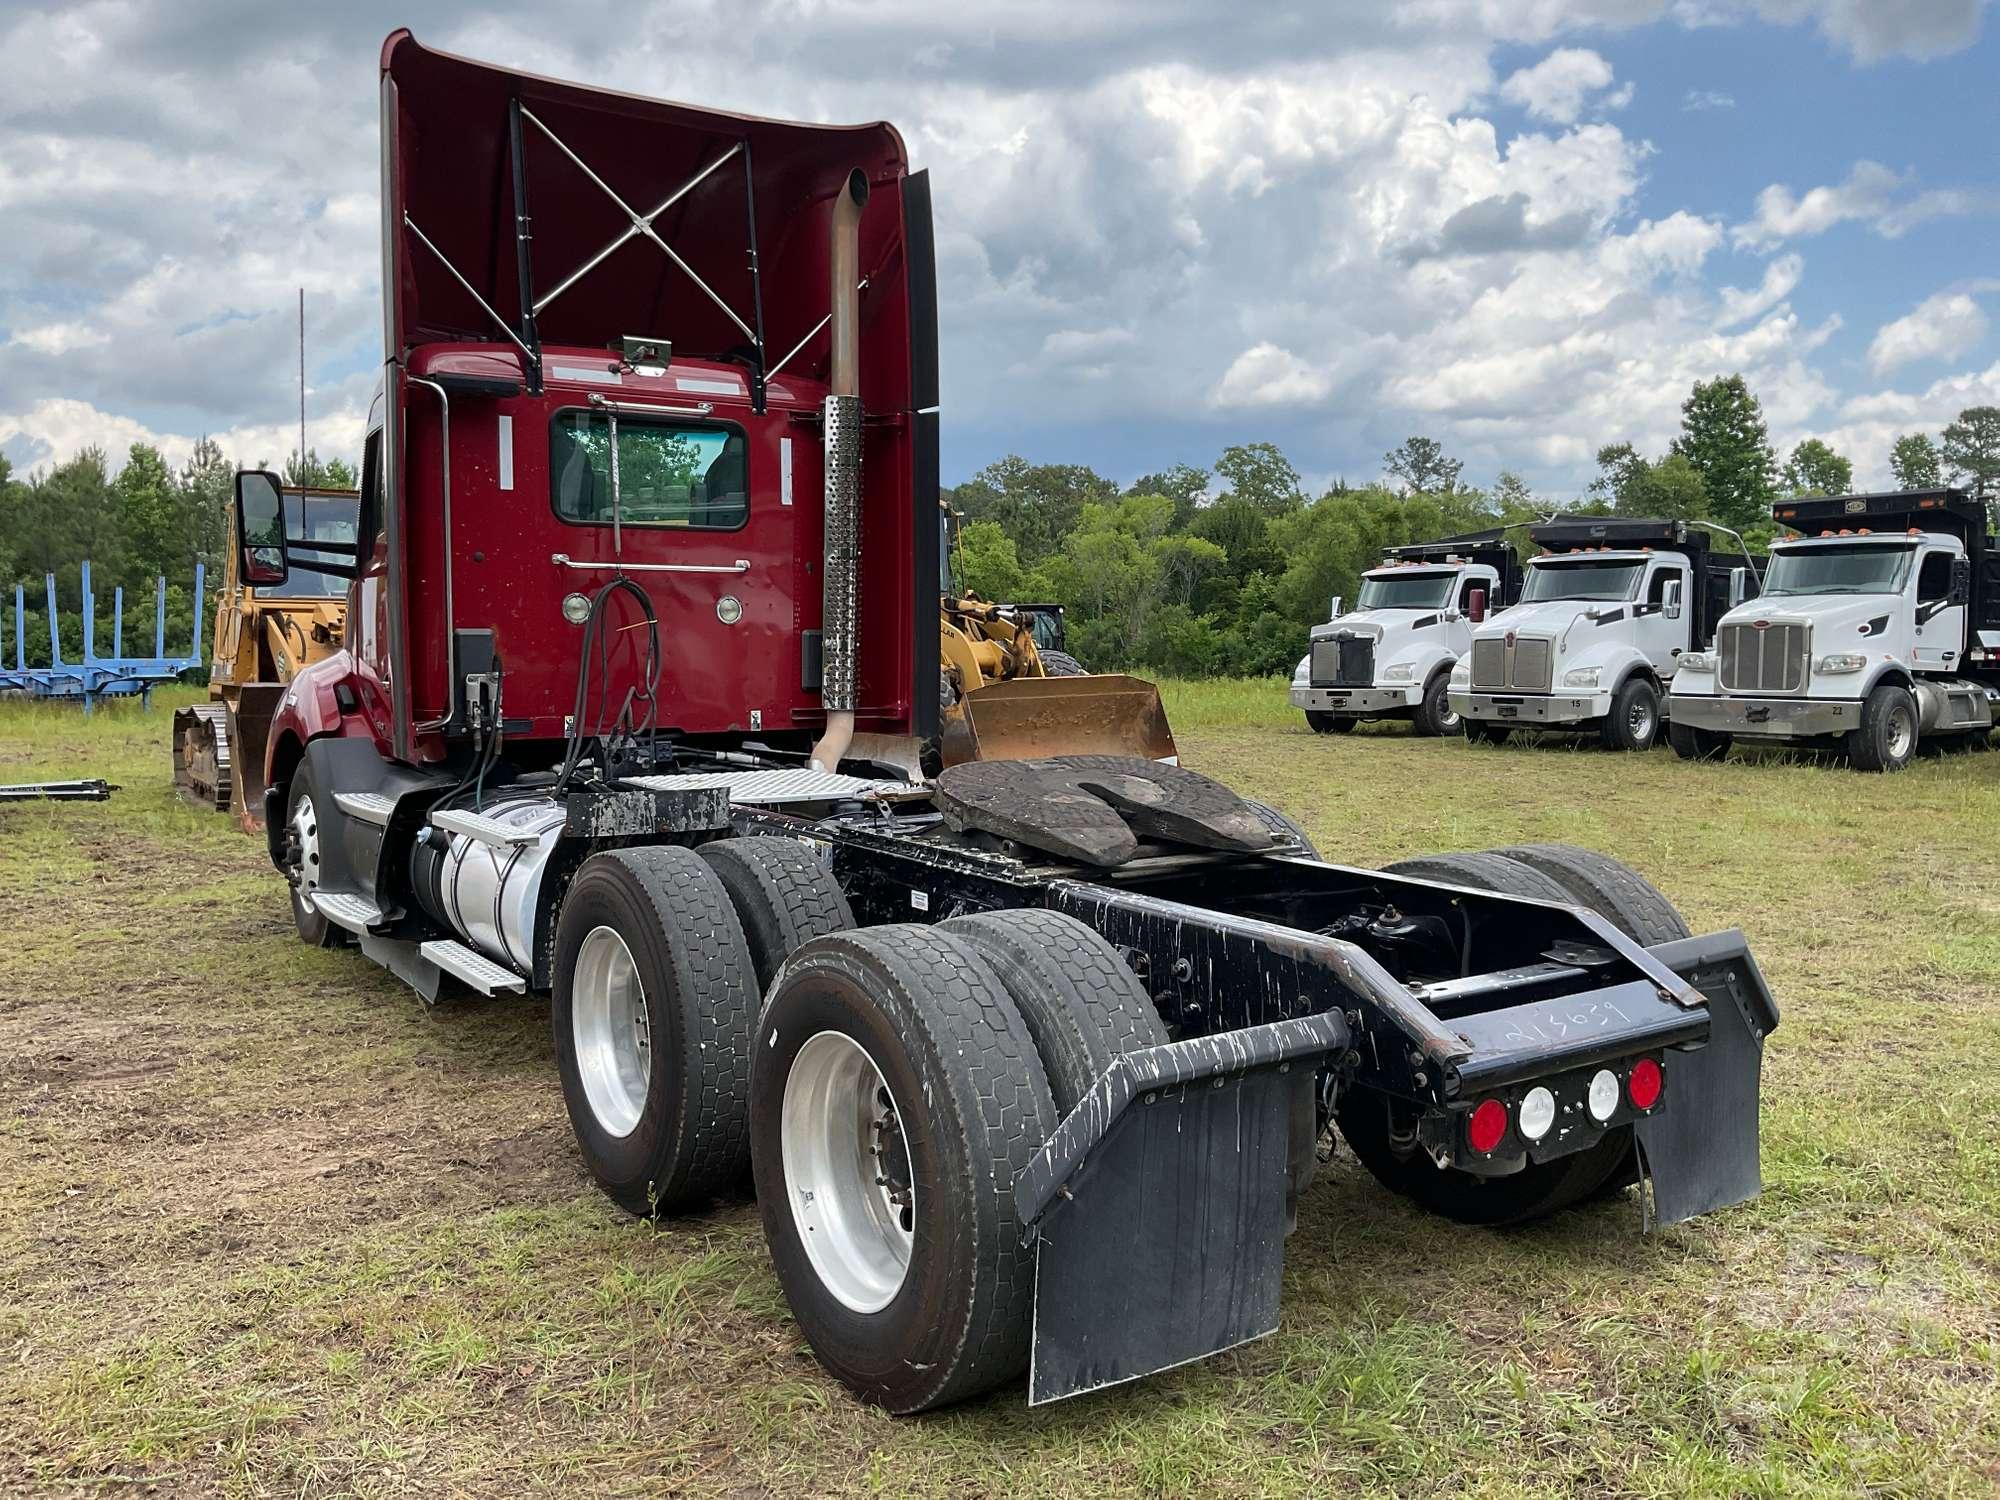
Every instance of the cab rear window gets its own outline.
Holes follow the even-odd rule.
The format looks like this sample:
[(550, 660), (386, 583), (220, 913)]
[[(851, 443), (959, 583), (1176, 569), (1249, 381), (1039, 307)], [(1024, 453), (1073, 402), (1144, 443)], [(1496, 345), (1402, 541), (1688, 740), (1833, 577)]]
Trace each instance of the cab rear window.
[[(747, 445), (742, 431), (732, 426), (657, 420), (620, 414), (616, 426), (616, 506), (619, 525), (729, 531), (746, 524), (748, 512)], [(578, 409), (557, 414), (551, 432), (551, 484), (553, 509), (562, 521), (580, 525), (612, 525), (614, 506), (611, 420), (608, 414)]]

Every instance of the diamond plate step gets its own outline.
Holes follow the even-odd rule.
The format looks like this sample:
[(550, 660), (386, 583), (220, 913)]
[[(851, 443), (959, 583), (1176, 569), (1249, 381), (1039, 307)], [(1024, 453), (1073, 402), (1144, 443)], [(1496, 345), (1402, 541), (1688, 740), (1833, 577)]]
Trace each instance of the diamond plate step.
[(334, 800), (341, 811), (351, 817), (379, 826), (386, 826), (395, 808), (395, 800), (381, 793), (336, 793)]
[(705, 772), (626, 777), (621, 784), (657, 791), (699, 790), (719, 787), (727, 790), (731, 802), (740, 805), (766, 805), (790, 802), (813, 802), (852, 798), (911, 799), (928, 797), (930, 788), (912, 782), (856, 777), (804, 768), (721, 772)]
[(540, 841), (540, 833), (531, 828), (523, 828), (476, 813), (463, 810), (446, 810), (432, 813), (430, 822), (434, 826), (496, 848), (508, 848), (535, 844)]
[(347, 893), (329, 893), (316, 890), (312, 896), (313, 904), (328, 920), (349, 931), (363, 935), (383, 920), (381, 911), (364, 897)]
[(419, 949), (421, 956), (445, 972), (450, 973), (481, 993), (488, 995), (506, 992), (525, 992), (526, 982), (522, 976), (454, 940), (438, 939), (422, 942)]

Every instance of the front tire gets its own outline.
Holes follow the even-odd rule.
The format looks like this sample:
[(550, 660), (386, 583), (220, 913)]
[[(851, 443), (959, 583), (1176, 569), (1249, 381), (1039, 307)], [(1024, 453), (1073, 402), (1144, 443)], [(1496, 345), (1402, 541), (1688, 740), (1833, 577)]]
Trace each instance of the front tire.
[(1919, 743), (1919, 722), (1914, 694), (1898, 684), (1890, 683), (1877, 686), (1864, 701), (1859, 726), (1847, 735), (1849, 757), (1854, 769), (1874, 773), (1903, 770), (1916, 755)]
[(1464, 737), (1470, 744), (1499, 746), (1506, 743), (1513, 731), (1511, 726), (1463, 716), (1460, 720)]
[(728, 893), (713, 867), (693, 851), (673, 845), (603, 851), (584, 861), (566, 895), (557, 932), (551, 1019), (557, 1065), (569, 1117), (586, 1164), (609, 1197), (635, 1215), (669, 1213), (699, 1204), (740, 1182), (748, 1164), (749, 1038), (757, 1006), (753, 962)]
[(1417, 706), (1413, 718), (1415, 731), (1418, 735), (1433, 737), (1455, 734), (1460, 731), (1461, 717), (1449, 704), (1449, 671), (1442, 668), (1433, 674), (1426, 686), (1422, 700)]
[(1602, 725), (1601, 740), (1606, 749), (1636, 752), (1650, 751), (1657, 740), (1661, 723), (1660, 695), (1656, 687), (1642, 675), (1626, 679), (1613, 696), (1611, 711)]
[(1046, 677), (1069, 677), (1089, 675), (1086, 668), (1074, 657), (1063, 651), (1051, 649), (1037, 652)]
[(1699, 762), (1722, 759), (1732, 746), (1732, 736), (1727, 732), (1706, 729), (1669, 722), (1668, 735), (1671, 746), (1676, 756), (1685, 760)]
[(1016, 1379), (1026, 1366), (1032, 1331), (1033, 1251), (1022, 1246), (1013, 1186), (1055, 1125), (1055, 1108), (1033, 1040), (999, 977), (972, 947), (942, 929), (892, 924), (820, 938), (793, 955), (766, 1006), (756, 1034), (751, 1090), (752, 1158), (765, 1234), (781, 1286), (798, 1324), (825, 1368), (857, 1395), (901, 1415), (946, 1405)]
[(312, 892), (318, 888), (321, 868), (320, 811), (326, 800), (315, 784), (308, 766), (301, 762), (288, 791), (286, 847), (293, 867), (290, 872), (292, 916), (300, 939), (310, 947), (329, 948), (337, 946), (345, 935), (311, 901)]

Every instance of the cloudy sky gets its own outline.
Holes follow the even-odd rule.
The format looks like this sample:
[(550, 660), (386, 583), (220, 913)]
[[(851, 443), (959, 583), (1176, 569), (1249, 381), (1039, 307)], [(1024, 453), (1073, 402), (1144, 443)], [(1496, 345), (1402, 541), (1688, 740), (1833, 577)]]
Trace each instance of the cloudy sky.
[(1861, 482), (1885, 482), (1892, 436), (2000, 398), (2000, 266), (1989, 251), (2000, 222), (2000, 53), (1984, 0), (1338, 0), (1284, 7), (1196, 0), (681, 0), (660, 4), (282, 6), (263, 0), (135, 0), (28, 7), (0, 1), (0, 449), (22, 470), (95, 444), (156, 440), (175, 457), (207, 431), (241, 459), (280, 458), (296, 441), (295, 287), (308, 290), (310, 438), (322, 452), (355, 453), (378, 347), (375, 73), (381, 37), (407, 22), (427, 44), (535, 71), (726, 108), (823, 120), (892, 119), (934, 181), (941, 279), (947, 483), (1006, 452), (1091, 465), (1122, 480), (1177, 460), (1204, 464), (1231, 441), (1276, 440), (1312, 479), (1375, 477), (1384, 450), (1412, 432), (1439, 436), (1481, 484), (1505, 466), (1559, 496), (1582, 487), (1602, 442), (1664, 447), (1692, 380), (1741, 369), (1761, 396), (1781, 447), (1815, 434), (1855, 457)]

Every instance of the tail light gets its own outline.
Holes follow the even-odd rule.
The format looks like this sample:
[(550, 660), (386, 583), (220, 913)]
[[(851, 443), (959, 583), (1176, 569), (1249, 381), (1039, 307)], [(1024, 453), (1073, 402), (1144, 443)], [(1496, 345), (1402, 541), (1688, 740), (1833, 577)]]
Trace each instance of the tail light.
[(1633, 1065), (1627, 1080), (1627, 1093), (1633, 1108), (1642, 1111), (1651, 1110), (1659, 1101), (1663, 1086), (1663, 1076), (1659, 1063), (1650, 1058), (1642, 1058)]
[(1505, 1135), (1508, 1121), (1506, 1106), (1498, 1098), (1487, 1098), (1476, 1105), (1469, 1118), (1467, 1128), (1468, 1143), (1473, 1151), (1480, 1154), (1490, 1154), (1499, 1146)]

